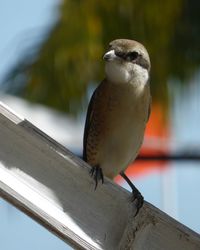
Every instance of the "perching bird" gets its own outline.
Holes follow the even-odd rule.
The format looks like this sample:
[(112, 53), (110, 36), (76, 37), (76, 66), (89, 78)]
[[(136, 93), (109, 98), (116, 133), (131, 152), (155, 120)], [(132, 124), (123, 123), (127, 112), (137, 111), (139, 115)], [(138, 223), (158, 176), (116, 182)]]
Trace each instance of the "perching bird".
[(91, 174), (96, 182), (95, 189), (99, 180), (104, 181), (104, 175), (112, 179), (119, 174), (125, 179), (132, 188), (133, 200), (136, 200), (137, 212), (143, 203), (143, 197), (139, 191), (126, 176), (124, 172), (127, 167), (137, 156), (143, 141), (145, 128), (149, 117), (151, 100), (149, 81), (150, 65), (150, 61), (148, 53), (143, 45), (133, 40), (122, 39), (118, 39), (111, 42), (108, 50), (103, 57), (105, 61), (105, 78), (96, 89), (93, 94), (88, 107), (84, 133), (83, 158), (86, 162), (92, 166)]

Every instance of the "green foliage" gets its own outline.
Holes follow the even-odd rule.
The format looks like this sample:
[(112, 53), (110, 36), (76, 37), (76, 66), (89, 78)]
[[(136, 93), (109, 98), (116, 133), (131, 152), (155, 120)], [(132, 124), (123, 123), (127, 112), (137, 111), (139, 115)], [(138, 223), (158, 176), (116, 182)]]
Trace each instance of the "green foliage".
[(185, 82), (197, 68), (200, 62), (199, 49), (200, 44), (199, 33), (200, 21), (198, 12), (200, 5), (198, 1), (168, 0), (164, 1), (152, 0), (126, 0), (122, 1), (116, 0), (103, 0), (99, 1), (89, 0), (66, 0), (59, 6), (60, 14), (60, 19), (53, 27), (48, 36), (40, 46), (37, 55), (37, 59), (33, 62), (32, 56), (22, 58), (18, 65), (10, 72), (6, 82), (10, 92), (14, 81), (18, 87), (15, 91), (19, 94), (35, 102), (39, 102), (53, 107), (62, 110), (75, 114), (83, 107), (86, 92), (88, 84), (100, 82), (104, 76), (103, 69), (102, 55), (110, 41), (117, 38), (128, 38), (137, 40), (144, 44), (149, 52), (152, 64), (151, 86), (154, 100), (167, 104), (168, 95), (167, 88), (167, 82), (172, 78), (177, 78)]

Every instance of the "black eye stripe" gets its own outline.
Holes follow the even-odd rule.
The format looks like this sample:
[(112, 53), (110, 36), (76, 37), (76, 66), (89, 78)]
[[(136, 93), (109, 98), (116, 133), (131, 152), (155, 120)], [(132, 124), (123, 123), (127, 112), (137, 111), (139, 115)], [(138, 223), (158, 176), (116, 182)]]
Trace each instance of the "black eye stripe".
[(148, 61), (140, 54), (136, 51), (132, 51), (127, 53), (121, 51), (115, 50), (115, 55), (129, 62), (132, 62), (137, 64), (148, 70), (150, 66)]
[(115, 55), (121, 58), (125, 59), (126, 58), (126, 54), (123, 52), (119, 51), (115, 51)]
[(131, 61), (132, 61), (138, 58), (139, 54), (138, 52), (134, 51), (126, 53), (125, 53), (121, 51), (115, 51), (115, 55), (126, 60)]
[(130, 52), (126, 54), (126, 59), (129, 59), (127, 60), (132, 61), (138, 58), (139, 54), (138, 52), (134, 51), (132, 52)]

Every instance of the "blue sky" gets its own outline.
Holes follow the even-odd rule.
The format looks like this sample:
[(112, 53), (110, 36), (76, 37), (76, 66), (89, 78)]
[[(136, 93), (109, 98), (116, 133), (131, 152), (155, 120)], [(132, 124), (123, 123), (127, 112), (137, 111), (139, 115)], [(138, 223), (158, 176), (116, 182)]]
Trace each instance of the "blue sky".
[(0, 1), (0, 56), (1, 60), (0, 73), (0, 81), (3, 75), (12, 64), (16, 62), (16, 61), (23, 52), (24, 48), (34, 43), (36, 39), (40, 38), (42, 33), (55, 19), (55, 11), (54, 6), (59, 3), (59, 1), (53, 0), (43, 0), (41, 1), (37, 0), (33, 1), (29, 0), (19, 0), (17, 1), (8, 0), (4, 1)]

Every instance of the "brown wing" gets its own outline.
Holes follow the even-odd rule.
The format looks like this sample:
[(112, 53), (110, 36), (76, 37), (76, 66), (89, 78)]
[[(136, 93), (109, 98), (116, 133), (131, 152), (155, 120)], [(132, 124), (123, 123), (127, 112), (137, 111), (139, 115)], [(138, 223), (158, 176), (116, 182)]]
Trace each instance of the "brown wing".
[(94, 102), (96, 95), (97, 88), (93, 93), (88, 106), (86, 118), (84, 130), (83, 143), (83, 160), (86, 161), (87, 161), (87, 155), (86, 148), (88, 136), (89, 131), (91, 123), (94, 107)]

